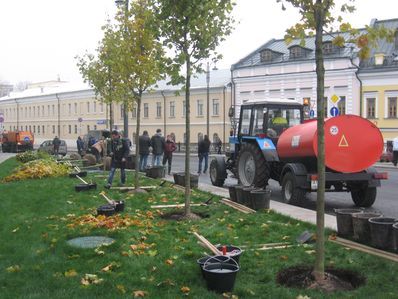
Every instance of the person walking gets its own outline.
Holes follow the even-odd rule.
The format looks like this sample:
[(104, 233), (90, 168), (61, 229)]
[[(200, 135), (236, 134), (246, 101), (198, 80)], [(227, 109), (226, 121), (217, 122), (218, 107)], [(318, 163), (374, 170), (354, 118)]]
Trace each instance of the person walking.
[(151, 140), (146, 130), (144, 130), (143, 133), (143, 135), (139, 136), (139, 149), (140, 161), (139, 170), (144, 172), (147, 166), (147, 161), (149, 153), (149, 149), (151, 145)]
[(168, 173), (170, 176), (171, 171), (172, 159), (173, 153), (176, 149), (176, 145), (173, 139), (172, 139), (171, 135), (167, 135), (167, 138), (165, 143), (165, 147), (163, 159), (163, 165), (164, 167), (167, 161), (168, 163)]
[(151, 140), (152, 152), (153, 156), (152, 161), (152, 165), (155, 166), (159, 166), (160, 164), (161, 159), (164, 152), (165, 144), (165, 140), (163, 136), (162, 137), (161, 129), (156, 129), (156, 134), (152, 136)]
[(393, 153), (393, 165), (396, 166), (397, 166), (398, 158), (398, 137), (395, 137), (393, 140), (393, 149), (392, 147)]
[(202, 162), (204, 159), (204, 166), (203, 173), (205, 174), (208, 168), (208, 161), (209, 151), (211, 143), (208, 136), (206, 135), (205, 134), (203, 140), (200, 141), (198, 145), (198, 153), (199, 161), (198, 174), (200, 174), (202, 170)]
[(53, 140), (53, 151), (55, 156), (58, 156), (59, 150), (59, 149), (61, 142), (59, 138), (57, 137), (59, 136), (55, 136), (55, 138)]
[(109, 174), (107, 183), (105, 186), (108, 190), (112, 185), (114, 175), (117, 168), (121, 168), (121, 185), (124, 185), (126, 181), (126, 176), (125, 171), (126, 163), (129, 153), (129, 148), (128, 144), (126, 140), (121, 138), (119, 133), (117, 130), (113, 130), (111, 135), (110, 148), (110, 155), (112, 159), (111, 162), (111, 169)]
[(76, 142), (77, 146), (77, 149), (80, 156), (82, 155), (84, 146), (84, 143), (81, 137), (79, 135)]
[(221, 154), (222, 152), (221, 153), (222, 146), (222, 142), (220, 138), (218, 137), (217, 136), (217, 141), (216, 145), (217, 149), (217, 154)]

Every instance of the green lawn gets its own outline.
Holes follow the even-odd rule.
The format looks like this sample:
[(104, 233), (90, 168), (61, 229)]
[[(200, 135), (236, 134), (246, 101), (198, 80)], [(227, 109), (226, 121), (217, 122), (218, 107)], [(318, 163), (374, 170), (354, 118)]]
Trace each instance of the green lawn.
[[(152, 193), (133, 195), (111, 191), (106, 194), (115, 199), (124, 199), (126, 203), (125, 215), (129, 215), (134, 224), (126, 229), (114, 230), (74, 225), (78, 216), (95, 213), (96, 206), (106, 203), (99, 194), (106, 179), (91, 177), (101, 187), (96, 191), (77, 193), (73, 190), (78, 179), (62, 178), (31, 180), (0, 184), (0, 205), (2, 213), (0, 220), (0, 298), (133, 298), (135, 291), (145, 291), (145, 298), (220, 298), (220, 295), (208, 291), (195, 261), (204, 255), (204, 250), (190, 232), (196, 229), (213, 243), (244, 245), (277, 242), (293, 242), (298, 235), (305, 230), (315, 231), (314, 226), (267, 211), (249, 215), (243, 214), (219, 203), (217, 197), (211, 206), (194, 209), (210, 216), (199, 221), (174, 222), (161, 219), (156, 211), (150, 209), (150, 205), (183, 202), (183, 193), (169, 187), (162, 187)], [(296, 298), (299, 294), (314, 298), (398, 298), (397, 285), (398, 265), (384, 259), (347, 249), (328, 241), (326, 253), (326, 265), (333, 265), (357, 271), (367, 276), (367, 284), (355, 291), (326, 294), (320, 292), (285, 288), (277, 285), (275, 278), (278, 271), (289, 266), (313, 264), (314, 259), (313, 246), (264, 251), (245, 251), (241, 257), (241, 269), (238, 274), (233, 294), (241, 298)], [(110, 246), (97, 249), (76, 249), (67, 245), (66, 241), (70, 238), (87, 235), (102, 235), (114, 238), (116, 242)], [(13, 158), (0, 165), (0, 179), (8, 174), (17, 164)], [(85, 274), (94, 274), (104, 280), (99, 284), (84, 286), (81, 281)], [(193, 191), (193, 202), (201, 202), (209, 199), (209, 194)], [(159, 181), (143, 179), (145, 185), (158, 184)], [(187, 295), (182, 292), (182, 286), (191, 289)], [(149, 248), (137, 249), (134, 245), (140, 244)], [(109, 271), (101, 271), (105, 266), (112, 264)], [(132, 181), (132, 176), (129, 172), (127, 180)]]

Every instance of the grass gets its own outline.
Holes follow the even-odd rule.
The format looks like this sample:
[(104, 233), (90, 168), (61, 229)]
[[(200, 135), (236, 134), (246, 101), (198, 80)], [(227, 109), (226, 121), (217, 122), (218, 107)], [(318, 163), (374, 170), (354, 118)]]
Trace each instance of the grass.
[[(140, 221), (140, 225), (113, 231), (102, 228), (89, 228), (85, 226), (70, 227), (73, 217), (96, 212), (95, 208), (105, 203), (97, 191), (77, 193), (73, 189), (78, 180), (67, 178), (51, 178), (0, 184), (0, 205), (2, 213), (0, 220), (0, 298), (133, 298), (134, 291), (143, 290), (146, 298), (220, 298), (220, 295), (208, 291), (195, 261), (204, 255), (204, 249), (199, 246), (190, 231), (197, 230), (213, 243), (240, 245), (277, 242), (293, 242), (298, 235), (305, 230), (315, 231), (314, 226), (268, 211), (247, 215), (216, 202), (210, 206), (197, 208), (193, 211), (210, 215), (200, 221), (175, 222), (162, 220), (155, 211), (150, 209), (151, 204), (183, 203), (183, 193), (169, 187), (163, 187), (149, 194), (130, 195), (111, 191), (106, 193), (114, 199), (124, 199), (126, 203), (126, 214)], [(315, 258), (313, 246), (264, 251), (245, 251), (240, 258), (241, 269), (238, 274), (233, 294), (241, 298), (295, 298), (300, 295), (316, 298), (398, 298), (396, 289), (398, 264), (377, 257), (346, 249), (336, 244), (326, 242), (326, 264), (357, 271), (367, 276), (367, 284), (353, 291), (325, 294), (312, 290), (289, 289), (278, 285), (275, 280), (277, 272), (289, 266), (313, 264)], [(65, 242), (71, 238), (87, 235), (102, 235), (114, 238), (116, 242), (99, 250), (72, 248)], [(80, 282), (86, 273), (95, 274), (103, 280), (101, 284), (84, 286)], [(18, 164), (13, 158), (0, 165), (0, 178), (5, 176)], [(209, 198), (209, 194), (197, 191), (193, 191), (192, 202), (203, 202)], [(153, 245), (139, 254), (129, 246), (143, 243)], [(101, 189), (106, 179), (91, 176)], [(159, 182), (143, 178), (143, 185), (151, 185)], [(110, 271), (104, 272), (100, 270), (111, 264), (115, 265)], [(189, 287), (189, 294), (183, 294), (181, 287)], [(130, 173), (127, 180), (133, 181)], [(154, 217), (147, 212), (154, 211)]]

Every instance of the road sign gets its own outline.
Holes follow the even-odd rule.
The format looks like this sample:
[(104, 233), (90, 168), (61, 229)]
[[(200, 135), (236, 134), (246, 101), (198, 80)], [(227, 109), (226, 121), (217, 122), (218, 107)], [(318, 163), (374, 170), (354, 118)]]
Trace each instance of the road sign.
[(332, 116), (337, 116), (339, 115), (339, 111), (337, 107), (332, 107), (330, 110), (331, 117)]
[(315, 114), (315, 111), (312, 109), (311, 108), (309, 115), (311, 118), (314, 118)]
[(83, 120), (80, 116), (78, 119), (78, 122), (82, 122)]
[(97, 120), (97, 124), (101, 125), (102, 124), (106, 124), (106, 120)]
[(332, 95), (331, 100), (335, 105), (340, 99), (337, 95), (333, 94), (335, 95)]

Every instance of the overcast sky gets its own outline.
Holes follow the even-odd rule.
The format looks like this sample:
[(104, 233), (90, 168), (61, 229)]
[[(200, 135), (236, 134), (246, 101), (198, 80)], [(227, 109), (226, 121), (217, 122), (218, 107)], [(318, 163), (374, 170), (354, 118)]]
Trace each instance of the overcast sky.
[[(81, 80), (76, 64), (75, 56), (84, 54), (86, 50), (93, 52), (102, 36), (101, 27), (108, 19), (114, 16), (116, 9), (114, 0), (0, 0), (0, 81), (5, 81), (14, 84), (20, 81), (36, 82), (56, 79), (58, 74), (62, 80), (77, 82)], [(219, 50), (225, 58), (217, 64), (218, 68), (227, 68), (272, 38), (283, 38), (285, 30), (299, 20), (297, 10), (291, 7), (287, 7), (287, 11), (282, 11), (276, 0), (237, 0), (234, 13), (238, 22), (232, 35), (221, 45)], [(372, 18), (383, 19), (398, 18), (397, 0), (356, 0), (357, 12), (348, 16), (347, 20), (356, 27), (363, 27), (369, 24)], [(338, 4), (344, 0), (337, 0)]]

